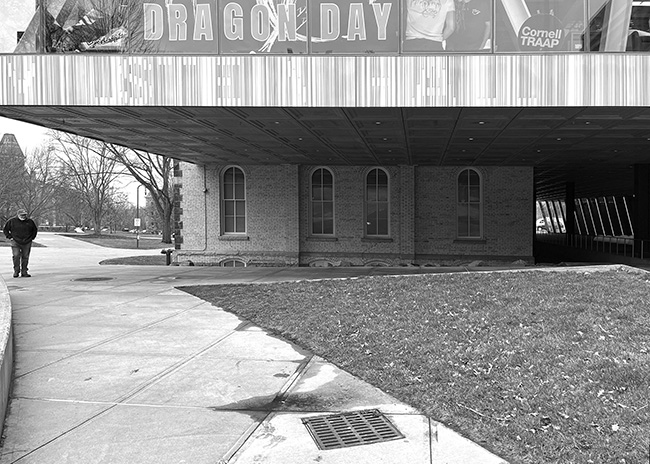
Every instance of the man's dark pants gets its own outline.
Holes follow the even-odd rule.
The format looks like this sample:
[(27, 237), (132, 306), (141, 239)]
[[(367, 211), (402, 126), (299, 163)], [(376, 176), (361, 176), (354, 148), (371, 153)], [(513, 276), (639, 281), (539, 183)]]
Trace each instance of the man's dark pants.
[(28, 266), (29, 258), (30, 253), (32, 244), (31, 242), (25, 245), (21, 245), (12, 240), (11, 244), (13, 260), (14, 272), (16, 274), (18, 273), (27, 274), (28, 270)]

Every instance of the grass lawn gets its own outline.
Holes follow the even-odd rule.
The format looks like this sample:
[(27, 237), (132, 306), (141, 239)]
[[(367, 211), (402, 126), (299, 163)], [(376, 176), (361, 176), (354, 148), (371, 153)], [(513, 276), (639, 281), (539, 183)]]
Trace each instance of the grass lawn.
[(166, 265), (166, 256), (161, 254), (162, 255), (144, 256), (134, 256), (118, 258), (113, 258), (104, 260), (99, 263), (102, 265)]
[(514, 463), (623, 463), (646, 464), (650, 458), (650, 274), (624, 270), (600, 272), (544, 272), (482, 273), (379, 277), (326, 281), (186, 287), (182, 289), (291, 340), (420, 410)]
[[(153, 249), (174, 248), (173, 244), (163, 244), (159, 236), (140, 236), (139, 245), (134, 234), (117, 233), (111, 234), (106, 233), (101, 235), (89, 234), (58, 234), (60, 235), (92, 243), (101, 246), (110, 248), (131, 249)], [(163, 257), (163, 265), (164, 263), (164, 255)]]

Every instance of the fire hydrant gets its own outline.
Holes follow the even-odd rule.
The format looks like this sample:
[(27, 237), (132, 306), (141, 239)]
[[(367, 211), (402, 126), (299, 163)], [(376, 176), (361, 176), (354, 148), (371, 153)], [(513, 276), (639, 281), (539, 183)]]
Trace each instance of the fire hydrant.
[(163, 249), (162, 251), (161, 249), (161, 254), (165, 254), (166, 256), (166, 264), (168, 267), (171, 263), (171, 255), (174, 250), (172, 249)]

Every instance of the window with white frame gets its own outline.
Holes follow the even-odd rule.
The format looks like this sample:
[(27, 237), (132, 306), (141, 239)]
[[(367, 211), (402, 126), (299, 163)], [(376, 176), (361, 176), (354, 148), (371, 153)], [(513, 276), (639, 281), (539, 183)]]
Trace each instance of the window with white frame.
[(221, 267), (246, 267), (246, 263), (240, 260), (236, 259), (229, 259), (221, 262)]
[(380, 168), (376, 168), (369, 171), (366, 176), (365, 189), (365, 235), (370, 237), (377, 236), (389, 236), (389, 178), (387, 172)]
[(324, 168), (319, 168), (312, 173), (311, 180), (311, 234), (316, 235), (334, 235), (334, 184), (332, 172)]
[(482, 192), (481, 177), (476, 170), (469, 168), (460, 172), (457, 179), (457, 208), (458, 238), (482, 238)]
[(222, 180), (223, 192), (222, 198), (223, 224), (223, 234), (242, 234), (246, 232), (246, 198), (245, 177), (243, 171), (236, 167), (230, 167), (224, 171)]

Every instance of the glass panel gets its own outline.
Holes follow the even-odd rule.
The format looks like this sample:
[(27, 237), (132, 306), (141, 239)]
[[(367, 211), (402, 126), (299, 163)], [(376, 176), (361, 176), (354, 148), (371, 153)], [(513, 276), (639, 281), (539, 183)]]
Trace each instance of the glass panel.
[(481, 198), (480, 197), (480, 186), (478, 185), (471, 185), (469, 191), (469, 201), (472, 202), (480, 202)]
[(322, 181), (323, 185), (330, 185), (330, 187), (333, 183), (333, 178), (331, 172), (327, 170), (323, 169), (322, 172)]
[(388, 211), (386, 206), (382, 206), (378, 211), (378, 235), (388, 235)]
[(646, 2), (643, 2), (645, 4), (640, 4), (641, 2), (633, 2), (633, 3), (629, 25), (628, 38), (626, 44), (626, 51), (641, 51), (646, 52), (650, 51), (650, 3)]
[(225, 201), (224, 204), (225, 215), (228, 216), (234, 216), (235, 214), (235, 203), (232, 201)]
[(367, 205), (366, 229), (368, 235), (376, 235), (377, 231), (377, 206), (374, 202)]
[(312, 234), (321, 234), (323, 233), (322, 224), (320, 217), (314, 216), (312, 220)]
[(234, 199), (234, 185), (225, 178), (224, 180), (224, 184), (223, 188), (224, 192), (224, 199)]
[(493, 0), (456, 1), (455, 22), (454, 31), (446, 41), (445, 47), (446, 51), (466, 52), (470, 51), (475, 52), (490, 52), (492, 40), (491, 41), (493, 20)]
[(312, 189), (312, 200), (319, 201), (323, 199), (323, 197), (322, 188), (319, 186), (314, 186)]
[(309, 28), (311, 36), (311, 53), (358, 54), (387, 53), (397, 53), (399, 49), (399, 0), (382, 0), (382, 2), (350, 2), (346, 0), (310, 0), (309, 5)]
[(469, 196), (468, 187), (465, 185), (460, 185), (459, 183), (458, 190), (458, 199), (459, 203), (467, 203), (469, 200)]
[(244, 199), (245, 197), (245, 185), (242, 183), (236, 183), (234, 187), (234, 192), (235, 198), (240, 199)]
[(333, 224), (334, 224), (333, 219), (325, 219), (323, 226), (323, 234), (328, 234), (330, 235), (334, 233)]
[(468, 175), (468, 182), (470, 186), (480, 185), (480, 177), (478, 173), (474, 170), (469, 170), (467, 171)]
[(323, 200), (330, 201), (334, 200), (333, 199), (333, 189), (330, 184), (330, 186), (327, 186), (323, 187), (323, 191), (322, 196)]
[(232, 217), (225, 217), (225, 221), (224, 230), (227, 233), (231, 233), (235, 231), (234, 226), (234, 218)]
[(470, 220), (469, 227), (469, 236), (474, 237), (480, 237), (480, 206), (471, 204), (469, 207)]
[(323, 214), (323, 218), (326, 219), (332, 220), (334, 216), (333, 207), (333, 203), (329, 202), (325, 202), (327, 203), (323, 203), (322, 208)]
[(236, 232), (241, 233), (245, 232), (245, 218), (243, 217), (237, 217), (236, 220)]
[(214, 16), (214, 23), (220, 17), (218, 37), (215, 33), (215, 46), (218, 38), (221, 53), (252, 54), (299, 54), (307, 52), (307, 15), (306, 0), (287, 1), (277, 0), (258, 2), (254, 0), (219, 0), (218, 16)]
[(388, 185), (388, 177), (386, 172), (381, 169), (377, 169), (377, 184), (380, 185)]
[(0, 53), (31, 53), (36, 52), (36, 27), (38, 23), (35, 15), (36, 9), (36, 4), (35, 0), (14, 0), (8, 6), (3, 3), (0, 17)]
[(235, 214), (238, 216), (245, 216), (245, 201), (237, 201), (235, 202), (236, 206), (236, 210)]
[(379, 185), (377, 189), (377, 197), (378, 201), (382, 201), (384, 202), (388, 200), (388, 186), (386, 185)]
[(312, 234), (322, 234), (322, 202), (313, 202), (312, 205)]
[(376, 202), (377, 200), (377, 189), (375, 186), (369, 185), (368, 184), (367, 189), (366, 198), (368, 202)]
[(583, 50), (583, 36), (585, 29), (585, 6), (583, 1), (549, 0), (497, 0), (495, 22), (496, 26), (495, 51), (500, 52), (535, 52), (539, 53), (578, 52)]
[(12, 0), (6, 5), (0, 16), (0, 53), (76, 53), (183, 54), (315, 54), (398, 55), (400, 51), (433, 54), (442, 52), (551, 53), (582, 52), (650, 52), (650, 5), (647, 1), (613, 0), (385, 0), (379, 2), (352, 2), (340, 0), (145, 0), (42, 0), (46, 10), (43, 15), (35, 10), (39, 0)]

